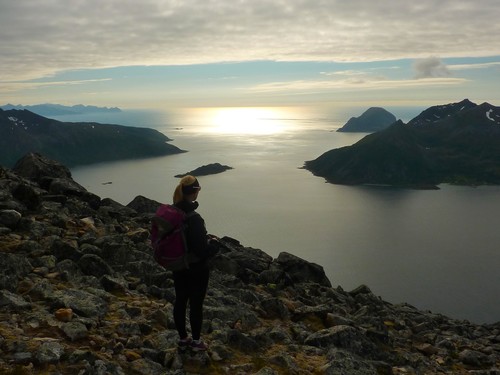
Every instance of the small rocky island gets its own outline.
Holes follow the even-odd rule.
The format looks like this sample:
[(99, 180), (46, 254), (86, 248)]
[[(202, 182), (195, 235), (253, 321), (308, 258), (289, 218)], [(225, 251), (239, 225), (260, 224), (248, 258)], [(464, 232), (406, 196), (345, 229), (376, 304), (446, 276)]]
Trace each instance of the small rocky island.
[(172, 275), (154, 261), (149, 242), (150, 220), (159, 203), (139, 195), (125, 206), (107, 198), (103, 199), (88, 191), (73, 180), (67, 167), (36, 154), (30, 154), (20, 160), (12, 170), (0, 167), (0, 350), (0, 374), (178, 374), (256, 374), (260, 375), (303, 374), (347, 375), (460, 374), (490, 375), (500, 373), (500, 323), (481, 325), (418, 309), (405, 303), (392, 304), (375, 295), (367, 286), (362, 285), (350, 292), (333, 286), (321, 267), (284, 251), (275, 259), (261, 250), (245, 246), (235, 239), (221, 236), (221, 249), (211, 263), (212, 271), (205, 307), (203, 338), (210, 344), (207, 353), (179, 354), (176, 349), (177, 336), (172, 317), (175, 296)]
[(212, 164), (205, 165), (197, 168), (189, 172), (187, 172), (183, 174), (178, 174), (174, 177), (181, 178), (187, 175), (190, 175), (198, 177), (199, 176), (203, 176), (221, 173), (226, 171), (227, 170), (233, 169), (232, 167), (218, 163), (210, 163)]

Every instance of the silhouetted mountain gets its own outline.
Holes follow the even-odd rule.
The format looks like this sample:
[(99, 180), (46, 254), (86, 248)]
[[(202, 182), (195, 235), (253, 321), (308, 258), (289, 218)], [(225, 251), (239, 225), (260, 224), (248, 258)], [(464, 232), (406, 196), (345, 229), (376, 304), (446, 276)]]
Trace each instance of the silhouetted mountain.
[(336, 131), (343, 132), (374, 132), (382, 130), (386, 128), (392, 124), (397, 120), (395, 116), (391, 113), (384, 109), (379, 107), (372, 107), (367, 110), (359, 117), (351, 117), (345, 125)]
[(465, 99), (460, 103), (431, 107), (406, 124), (399, 121), (383, 131), (366, 136), (354, 145), (328, 151), (316, 159), (305, 163), (305, 168), (333, 183), (346, 184), (376, 184), (397, 186), (426, 188), (441, 183), (470, 184), (500, 184), (500, 108), (487, 103), (477, 105)]
[(170, 139), (161, 133), (153, 129), (94, 123), (70, 123), (62, 122), (41, 116), (27, 110), (12, 110), (4, 111), (0, 109), (0, 165), (11, 167), (22, 156), (30, 152), (36, 152), (69, 166), (81, 165), (107, 161), (158, 156), (184, 152), (176, 147), (167, 143)]
[(89, 106), (81, 105), (67, 106), (56, 104), (50, 104), (46, 104), (30, 105), (25, 106), (21, 105), (15, 105), (9, 104), (0, 107), (1, 109), (6, 110), (16, 109), (21, 110), (25, 109), (42, 116), (49, 116), (70, 115), (81, 114), (96, 113), (100, 113), (121, 112), (120, 108), (114, 107), (110, 108), (106, 107)]

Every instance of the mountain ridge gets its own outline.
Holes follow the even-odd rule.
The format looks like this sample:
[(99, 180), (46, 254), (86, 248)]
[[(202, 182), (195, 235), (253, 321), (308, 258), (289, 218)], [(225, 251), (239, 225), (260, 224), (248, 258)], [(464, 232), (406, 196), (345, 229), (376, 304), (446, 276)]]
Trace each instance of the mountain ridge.
[(42, 116), (50, 116), (69, 115), (93, 113), (112, 113), (121, 112), (121, 109), (117, 107), (100, 107), (96, 106), (79, 104), (71, 106), (68, 106), (57, 104), (48, 103), (32, 105), (14, 105), (10, 103), (0, 107), (0, 109), (7, 110), (16, 109), (21, 110), (25, 109)]
[(13, 165), (20, 157), (29, 152), (38, 152), (69, 166), (84, 165), (107, 161), (160, 156), (186, 152), (168, 143), (171, 139), (154, 129), (90, 122), (62, 122), (39, 115), (27, 110), (9, 110), (5, 111), (0, 109), (0, 164), (8, 167)]
[(436, 188), (441, 183), (450, 183), (466, 185), (500, 184), (500, 108), (487, 103), (475, 104), (466, 99), (460, 102), (428, 108), (406, 124), (401, 121), (396, 122), (386, 129), (369, 135), (352, 145), (343, 148), (330, 150), (313, 160), (305, 162), (304, 167), (314, 174), (325, 178), (329, 182), (341, 184), (370, 184), (417, 188)]

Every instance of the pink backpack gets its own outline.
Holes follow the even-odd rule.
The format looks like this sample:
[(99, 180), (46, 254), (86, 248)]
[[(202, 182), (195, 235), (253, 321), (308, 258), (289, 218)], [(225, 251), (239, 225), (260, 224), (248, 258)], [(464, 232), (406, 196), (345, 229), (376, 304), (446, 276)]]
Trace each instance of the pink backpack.
[(156, 261), (167, 270), (178, 271), (189, 268), (189, 264), (196, 260), (194, 253), (189, 255), (185, 236), (186, 220), (197, 213), (193, 212), (186, 214), (175, 206), (167, 204), (163, 204), (157, 210), (152, 220), (151, 233), (151, 242), (153, 250), (153, 255)]

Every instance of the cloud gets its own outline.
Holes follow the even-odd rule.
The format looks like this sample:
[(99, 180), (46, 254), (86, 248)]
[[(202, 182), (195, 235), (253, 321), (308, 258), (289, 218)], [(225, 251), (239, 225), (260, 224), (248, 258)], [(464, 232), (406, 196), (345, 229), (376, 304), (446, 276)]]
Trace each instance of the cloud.
[(415, 74), (415, 79), (430, 78), (447, 77), (451, 75), (451, 74), (448, 68), (439, 58), (435, 57), (430, 57), (425, 59), (420, 59), (414, 62), (413, 67)]
[(500, 45), (492, 42), (492, 35), (500, 35), (500, 2), (496, 0), (479, 0), (472, 2), (449, 0), (421, 0), (417, 3), (397, 0), (308, 1), (304, 0), (105, 0), (68, 1), (62, 0), (38, 1), (16, 1), (0, 0), (0, 81), (33, 79), (66, 70), (138, 65), (167, 65), (260, 60), (293, 61), (335, 61), (358, 62), (439, 56), (443, 57), (486, 56), (500, 55)]
[(448, 65), (448, 69), (451, 70), (470, 70), (483, 69), (496, 68), (500, 68), (500, 62), (490, 62), (486, 63), (482, 63), (464, 64), (458, 64)]
[(360, 78), (350, 78), (338, 80), (313, 80), (309, 81), (305, 80), (273, 82), (255, 85), (248, 90), (261, 93), (280, 92), (289, 92), (330, 91), (333, 89), (339, 90), (364, 89), (397, 89), (406, 88), (427, 87), (459, 85), (468, 81), (462, 78), (453, 78), (449, 77), (435, 78), (424, 78), (404, 80), (393, 80), (376, 77), (365, 76)]

